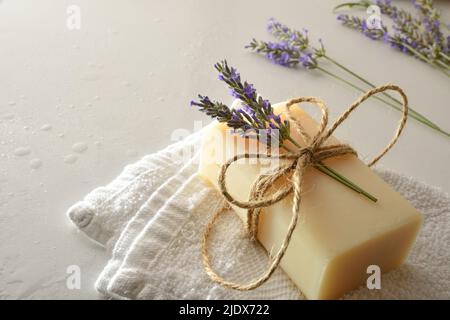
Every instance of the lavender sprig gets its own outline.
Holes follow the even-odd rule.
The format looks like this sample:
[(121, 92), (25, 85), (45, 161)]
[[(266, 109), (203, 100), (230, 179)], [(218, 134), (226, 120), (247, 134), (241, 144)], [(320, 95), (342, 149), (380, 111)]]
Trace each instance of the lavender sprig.
[[(315, 69), (363, 93), (367, 91), (366, 90), (330, 71), (321, 66), (320, 61), (324, 59), (334, 64), (354, 77), (375, 89), (376, 86), (329, 56), (326, 52), (323, 42), (319, 39), (319, 47), (313, 47), (310, 43), (307, 30), (298, 31), (290, 28), (272, 18), (268, 22), (267, 30), (281, 42), (266, 42), (253, 39), (246, 47), (257, 53), (264, 54), (266, 58), (277, 64), (287, 67), (294, 67), (301, 66), (307, 69)], [(410, 108), (409, 116), (429, 127), (445, 135), (450, 137), (450, 134), (440, 128), (435, 124), (415, 110)], [(373, 98), (401, 112), (401, 101), (386, 93), (381, 94), (391, 101), (387, 101), (377, 96)], [(368, 36), (376, 38), (378, 37), (382, 38), (387, 34), (379, 31), (373, 32), (364, 26), (361, 20), (348, 21), (353, 23), (366, 31)]]
[(397, 48), (403, 52), (409, 54), (414, 54), (407, 48), (411, 47), (418, 48), (417, 42), (413, 42), (408, 39), (397, 34), (393, 37), (388, 34), (386, 26), (382, 25), (382, 29), (372, 29), (368, 28), (365, 20), (355, 16), (350, 16), (346, 14), (339, 14), (336, 20), (340, 21), (344, 25), (360, 32), (370, 39), (375, 40), (382, 40), (392, 46)]
[(212, 118), (216, 119), (220, 122), (226, 122), (228, 126), (236, 130), (241, 130), (244, 134), (253, 128), (249, 123), (247, 118), (241, 113), (236, 110), (232, 110), (227, 106), (220, 102), (210, 100), (210, 98), (202, 95), (198, 95), (199, 101), (191, 101), (190, 104), (192, 106), (197, 106), (201, 112), (203, 112)]
[[(269, 147), (273, 146), (273, 138), (278, 138), (277, 142), (279, 147), (292, 152), (285, 142), (289, 140), (295, 147), (302, 148), (290, 135), (290, 124), (288, 120), (281, 120), (280, 116), (274, 114), (273, 109), (270, 102), (257, 95), (256, 91), (253, 85), (245, 81), (241, 82), (241, 77), (235, 68), (228, 66), (226, 59), (214, 65), (215, 69), (219, 72), (219, 80), (223, 81), (229, 86), (231, 95), (236, 98), (241, 100), (245, 105), (241, 108), (232, 110), (222, 103), (210, 100), (207, 96), (198, 95), (199, 101), (191, 101), (190, 106), (196, 106), (203, 112), (220, 122), (226, 122), (228, 126), (243, 133), (244, 137), (255, 137), (248, 135), (248, 131), (256, 133), (256, 138), (260, 140), (263, 136), (259, 135), (260, 131), (264, 130), (269, 132), (266, 142)], [(360, 194), (375, 202), (377, 199), (357, 185), (333, 169), (320, 162), (315, 165), (318, 170)], [(277, 130), (278, 135), (271, 135), (272, 130)]]
[(426, 32), (425, 31), (425, 36), (427, 39), (429, 44), (435, 45), (438, 49), (443, 50), (447, 54), (449, 50), (449, 43), (445, 44), (445, 39), (443, 34), (440, 28), (441, 24), (440, 19), (440, 12), (433, 7), (433, 2), (430, 0), (413, 0), (414, 6), (421, 12), (422, 16), (422, 20), (424, 24)]
[[(376, 4), (380, 9), (382, 14), (386, 15), (392, 19), (394, 33), (390, 34), (385, 26), (382, 30), (373, 29), (368, 31), (364, 21), (357, 17), (350, 17), (347, 15), (338, 15), (337, 19), (341, 21), (344, 25), (359, 31), (373, 40), (382, 40), (405, 53), (413, 56), (435, 67), (450, 77), (450, 59), (447, 54), (449, 50), (449, 38), (446, 39), (440, 29), (440, 15), (438, 11), (434, 9), (431, 0), (414, 0), (415, 7), (421, 12), (422, 19), (415, 18), (407, 11), (399, 8), (393, 5), (391, 0), (376, 0)], [(365, 0), (354, 3), (349, 3), (343, 4), (337, 7), (349, 6), (356, 5), (360, 7), (367, 7), (372, 4)]]
[(258, 53), (263, 53), (270, 60), (277, 64), (288, 67), (294, 67), (300, 65), (308, 69), (313, 69), (318, 66), (317, 57), (310, 52), (306, 49), (302, 51), (290, 44), (285, 42), (279, 43), (259, 41), (254, 38), (246, 47)]
[(349, 27), (362, 33), (367, 37), (373, 40), (377, 40), (385, 38), (387, 34), (385, 25), (382, 29), (371, 29), (367, 27), (366, 21), (358, 17), (354, 16), (350, 16), (346, 14), (338, 15), (337, 20), (341, 21), (343, 25)]
[[(448, 44), (444, 38), (443, 34), (440, 29), (440, 15), (439, 11), (433, 8), (432, 0), (412, 0), (413, 4), (421, 13), (422, 19), (415, 18), (408, 12), (393, 5), (391, 0), (377, 0), (376, 2), (382, 13), (388, 15), (394, 23), (392, 28), (397, 32), (392, 36), (396, 40), (392, 45), (399, 48), (404, 52), (413, 55), (426, 62), (434, 65), (435, 64), (445, 69), (450, 69), (446, 60), (448, 51)], [(402, 43), (406, 43), (406, 46), (402, 46)], [(426, 59), (421, 58), (426, 56)]]
[(240, 75), (235, 68), (229, 66), (225, 60), (214, 65), (215, 69), (219, 72), (218, 78), (229, 86), (231, 95), (236, 98), (242, 101), (243, 107), (236, 109), (231, 109), (223, 103), (215, 101), (211, 101), (207, 96), (199, 95), (199, 102), (191, 101), (191, 106), (198, 106), (199, 110), (216, 119), (220, 122), (226, 122), (228, 126), (239, 132), (246, 137), (253, 137), (267, 143), (269, 146), (277, 140), (278, 144), (281, 144), (283, 140), (288, 139), (290, 132), (289, 122), (285, 120), (283, 121), (279, 115), (275, 115), (270, 102), (257, 95), (256, 90), (253, 85), (245, 81), (242, 83)]

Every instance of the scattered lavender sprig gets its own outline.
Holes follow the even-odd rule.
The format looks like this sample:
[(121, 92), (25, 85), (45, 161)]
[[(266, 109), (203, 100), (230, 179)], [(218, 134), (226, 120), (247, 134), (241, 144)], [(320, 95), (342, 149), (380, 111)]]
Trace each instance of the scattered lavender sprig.
[[(256, 138), (260, 140), (264, 137), (267, 146), (272, 147), (274, 142), (277, 142), (279, 147), (291, 152), (291, 149), (285, 145), (285, 141), (290, 141), (295, 147), (302, 148), (290, 135), (290, 124), (288, 120), (282, 120), (280, 116), (274, 114), (273, 109), (270, 102), (257, 95), (256, 91), (253, 85), (245, 81), (242, 83), (240, 75), (235, 68), (229, 67), (226, 60), (214, 64), (215, 69), (219, 72), (219, 80), (223, 81), (229, 86), (231, 95), (236, 98), (241, 100), (244, 105), (239, 109), (230, 109), (224, 104), (220, 102), (210, 100), (207, 96), (198, 95), (199, 101), (191, 101), (190, 106), (197, 106), (199, 110), (216, 119), (220, 122), (226, 122), (228, 126), (242, 133), (244, 137), (249, 137), (248, 132), (256, 133)], [(360, 194), (375, 202), (377, 199), (342, 175), (333, 169), (322, 163), (317, 163), (315, 166), (318, 170)], [(270, 133), (265, 136), (259, 134), (263, 129), (265, 133)], [(272, 131), (278, 133), (277, 135), (271, 135)], [(273, 140), (276, 137), (277, 141)]]
[[(337, 19), (347, 26), (359, 31), (373, 40), (381, 40), (409, 55), (411, 55), (435, 67), (450, 77), (450, 57), (448, 57), (450, 42), (450, 37), (445, 38), (440, 28), (440, 13), (434, 8), (431, 0), (413, 0), (414, 5), (421, 13), (422, 19), (414, 18), (408, 11), (399, 8), (393, 5), (391, 0), (376, 0), (376, 4), (380, 9), (382, 14), (387, 15), (392, 20), (394, 33), (390, 34), (384, 25), (383, 30), (369, 29), (365, 25), (365, 21), (357, 17), (351, 17), (347, 15), (338, 15)], [(342, 4), (334, 9), (346, 6), (350, 6), (367, 7), (373, 3), (366, 0), (362, 0), (358, 2)]]
[[(434, 45), (436, 49), (443, 50), (445, 54), (449, 54), (449, 46), (448, 37), (446, 40), (440, 28), (441, 27), (440, 16), (440, 12), (433, 7), (433, 2), (430, 0), (413, 0), (414, 6), (421, 12), (422, 16), (422, 20), (424, 24), (426, 32), (424, 34), (425, 38), (427, 39), (429, 44)], [(430, 53), (438, 54), (438, 52), (432, 52)]]
[[(231, 95), (236, 98), (242, 101), (243, 107), (236, 109), (231, 109), (223, 103), (215, 101), (211, 101), (207, 96), (199, 95), (199, 102), (191, 101), (191, 106), (198, 106), (199, 110), (216, 119), (220, 122), (226, 122), (228, 126), (239, 132), (246, 137), (255, 137), (260, 140), (265, 142), (269, 145), (275, 142), (274, 139), (277, 139), (279, 144), (284, 140), (289, 138), (290, 131), (289, 122), (285, 120), (283, 121), (279, 115), (275, 115), (270, 102), (257, 95), (256, 90), (253, 85), (245, 81), (242, 83), (240, 75), (235, 68), (229, 66), (225, 60), (214, 65), (215, 69), (219, 72), (218, 78), (229, 86)], [(279, 136), (277, 138), (276, 132)]]
[[(332, 63), (372, 88), (376, 86), (329, 56), (326, 52), (323, 42), (319, 39), (319, 46), (315, 47), (310, 44), (307, 29), (300, 31), (292, 29), (272, 18), (268, 22), (267, 30), (281, 42), (270, 42), (260, 41), (253, 39), (246, 47), (255, 52), (264, 54), (268, 59), (277, 64), (287, 67), (295, 67), (300, 66), (306, 69), (315, 69), (361, 92), (366, 92), (366, 90), (330, 71), (321, 66), (321, 60), (324, 59)], [(424, 116), (411, 108), (409, 116), (429, 127), (449, 137), (450, 134), (440, 128)], [(401, 112), (401, 101), (386, 93), (381, 94), (391, 101), (387, 101), (377, 96), (372, 97)], [(349, 20), (349, 23), (353, 23), (364, 29), (373, 38), (382, 37), (386, 34), (379, 31), (371, 32), (369, 28), (364, 28), (361, 20)]]
[(382, 29), (371, 29), (367, 27), (366, 21), (358, 17), (354, 16), (350, 16), (345, 14), (340, 14), (342, 15), (338, 15), (337, 20), (341, 21), (343, 25), (351, 28), (361, 32), (367, 37), (373, 40), (377, 40), (384, 39), (387, 34), (385, 25)]
[[(216, 119), (220, 122), (227, 122), (231, 120), (233, 116), (233, 113), (227, 106), (220, 102), (210, 100), (209, 97), (198, 94), (199, 102), (191, 101), (190, 106), (198, 106), (199, 110), (205, 113), (212, 118)], [(243, 126), (240, 124), (235, 126), (235, 125), (230, 124), (230, 127), (237, 128)]]
[(421, 13), (422, 19), (415, 18), (408, 12), (393, 5), (391, 0), (377, 0), (376, 3), (379, 6), (382, 13), (388, 15), (394, 23), (393, 28), (396, 32), (392, 37), (394, 41), (391, 41), (391, 45), (398, 48), (404, 52), (413, 55), (426, 62), (437, 66), (447, 71), (450, 67), (447, 57), (449, 43), (447, 38), (447, 43), (440, 29), (440, 12), (434, 8), (431, 0), (412, 0), (413, 4)]
[(288, 67), (292, 67), (300, 65), (308, 69), (313, 69), (318, 67), (317, 57), (310, 52), (306, 49), (302, 51), (293, 46), (288, 43), (284, 42), (279, 43), (258, 41), (254, 38), (246, 47), (258, 53), (263, 53), (270, 60), (277, 64)]
[(270, 18), (268, 22), (267, 30), (278, 39), (281, 41), (279, 43), (273, 42), (265, 42), (254, 39), (245, 47), (260, 53), (264, 53), (268, 59), (283, 66), (291, 67), (300, 65), (307, 69), (314, 69), (319, 67), (318, 60), (319, 59), (326, 56), (326, 51), (320, 38), (319, 41), (319, 47), (313, 47), (310, 43), (307, 28), (300, 31), (292, 29), (287, 26), (282, 24), (273, 18)]
[(411, 47), (417, 48), (417, 42), (413, 42), (406, 38), (402, 37), (398, 34), (393, 37), (388, 34), (386, 26), (382, 25), (382, 29), (372, 29), (368, 28), (365, 20), (355, 16), (350, 16), (346, 14), (341, 14), (336, 19), (342, 22), (342, 24), (355, 30), (359, 31), (367, 37), (373, 40), (382, 40), (390, 45), (399, 49), (405, 53), (412, 54), (408, 48)]

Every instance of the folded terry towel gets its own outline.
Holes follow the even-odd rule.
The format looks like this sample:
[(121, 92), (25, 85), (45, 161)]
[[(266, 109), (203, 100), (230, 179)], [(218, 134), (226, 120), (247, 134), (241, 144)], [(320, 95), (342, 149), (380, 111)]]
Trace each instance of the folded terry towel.
[[(111, 258), (96, 282), (96, 288), (106, 297), (127, 299), (303, 299), (302, 295), (280, 268), (269, 280), (255, 291), (243, 292), (226, 289), (210, 281), (203, 270), (200, 253), (200, 241), (204, 227), (213, 212), (223, 205), (223, 199), (217, 192), (197, 176), (199, 148), (202, 130), (172, 145), (129, 166), (109, 185), (94, 190), (81, 201), (69, 209), (68, 215), (78, 228), (111, 251)], [(450, 252), (448, 248), (450, 237), (450, 196), (437, 188), (428, 186), (412, 178), (378, 167), (375, 171), (425, 215), (424, 224), (414, 247), (405, 265), (382, 276), (382, 290), (372, 290), (362, 287), (347, 294), (343, 299), (450, 299)], [(231, 211), (221, 217), (211, 241), (214, 265), (225, 278), (236, 281), (248, 281), (264, 270), (268, 262), (267, 254), (261, 246), (248, 240), (244, 235), (242, 221)]]

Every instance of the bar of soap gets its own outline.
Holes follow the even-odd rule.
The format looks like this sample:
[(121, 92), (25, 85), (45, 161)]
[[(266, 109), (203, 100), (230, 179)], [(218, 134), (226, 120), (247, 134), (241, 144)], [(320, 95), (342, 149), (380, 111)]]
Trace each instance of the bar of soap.
[[(422, 215), (406, 200), (353, 154), (324, 160), (326, 164), (339, 172), (379, 199), (375, 203), (351, 190), (328, 176), (311, 167), (306, 169), (300, 212), (300, 219), (294, 232), (287, 250), (280, 264), (285, 272), (308, 299), (336, 299), (353, 289), (366, 284), (369, 275), (368, 270), (369, 265), (378, 265), (383, 273), (400, 266), (407, 257), (422, 223)], [(230, 132), (225, 123), (214, 123), (205, 135), (202, 147), (202, 154), (199, 171), (199, 175), (218, 189), (217, 181), (221, 165), (232, 156), (249, 150), (249, 146), (242, 142), (244, 138)], [(292, 194), (281, 201), (262, 210), (260, 217), (257, 238), (267, 251), (276, 252), (284, 239), (292, 214)], [(253, 159), (253, 163), (234, 163), (227, 172), (227, 187), (232, 196), (241, 201), (247, 201), (251, 186), (265, 164)], [(317, 129), (317, 123), (305, 112), (297, 106), (291, 106), (292, 115), (299, 119), (307, 132), (312, 135)], [(246, 210), (232, 206), (244, 222), (246, 218)], [(284, 102), (274, 106), (275, 113), (283, 114)], [(338, 143), (337, 139), (331, 137), (327, 143)], [(292, 132), (293, 138), (300, 142), (300, 138)]]

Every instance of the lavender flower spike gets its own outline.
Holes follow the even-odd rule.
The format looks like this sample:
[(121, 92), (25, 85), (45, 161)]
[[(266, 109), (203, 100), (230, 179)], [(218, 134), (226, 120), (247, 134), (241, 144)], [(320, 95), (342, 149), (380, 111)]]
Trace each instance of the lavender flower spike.
[[(228, 126), (239, 132), (245, 136), (252, 136), (262, 140), (264, 137), (264, 142), (270, 145), (275, 138), (279, 138), (277, 143), (281, 145), (282, 141), (288, 138), (290, 133), (289, 122), (280, 120), (282, 119), (273, 113), (273, 109), (269, 101), (258, 96), (256, 90), (253, 85), (245, 81), (241, 82), (241, 77), (235, 68), (229, 67), (226, 60), (215, 64), (215, 68), (219, 73), (219, 79), (227, 84), (232, 95), (242, 101), (243, 107), (231, 110), (229, 107), (220, 102), (210, 100), (207, 96), (199, 95), (199, 101), (191, 101), (191, 106), (197, 106), (199, 110), (216, 119), (220, 122), (226, 122)], [(274, 134), (270, 134), (269, 137), (265, 137), (266, 132), (272, 132), (273, 129), (278, 130), (278, 137)], [(264, 134), (260, 134), (260, 130), (265, 130)]]
[[(406, 54), (411, 55), (437, 68), (445, 74), (450, 77), (450, 58), (448, 54), (450, 50), (450, 45), (449, 38), (444, 36), (441, 30), (440, 13), (433, 6), (432, 0), (413, 0), (414, 5), (421, 15), (420, 19), (412, 16), (408, 11), (399, 8), (392, 4), (392, 0), (376, 0), (376, 3), (380, 9), (381, 13), (389, 17), (393, 23), (393, 32), (390, 34), (385, 26), (380, 29), (368, 29), (363, 20), (357, 17), (351, 17), (347, 15), (340, 15), (336, 18), (347, 26), (359, 31), (368, 37), (374, 40), (383, 40)], [(356, 6), (367, 7), (372, 3), (362, 0), (358, 2), (343, 4), (335, 8), (347, 6), (351, 7)]]
[[(329, 56), (326, 52), (322, 41), (319, 39), (319, 46), (314, 47), (310, 43), (307, 29), (300, 31), (292, 29), (271, 17), (268, 22), (267, 29), (271, 34), (277, 38), (278, 42), (266, 42), (253, 39), (246, 47), (257, 53), (264, 54), (266, 58), (276, 64), (288, 67), (302, 66), (307, 69), (313, 69), (323, 73), (359, 91), (365, 93), (365, 89), (354, 83), (329, 70), (321, 63), (331, 63), (372, 88), (376, 87), (375, 85)], [(361, 32), (366, 36), (374, 40), (381, 40), (409, 54), (416, 52), (426, 61), (428, 53), (422, 50), (423, 45), (417, 37), (408, 36), (407, 32), (414, 34), (416, 29), (415, 25), (421, 21), (411, 17), (406, 11), (398, 9), (388, 0), (376, 0), (381, 7), (381, 12), (396, 20), (400, 31), (392, 37), (385, 26), (380, 29), (370, 29), (362, 19), (345, 15), (339, 15), (338, 20), (351, 27)], [(410, 108), (409, 116), (450, 138), (450, 133), (445, 131), (415, 110)], [(377, 96), (373, 98), (401, 112), (402, 101), (384, 92), (382, 98)], [(359, 7), (366, 8), (372, 4), (370, 0), (361, 0), (357, 2), (348, 2), (338, 6), (334, 9), (345, 7)], [(441, 50), (438, 62), (447, 66), (450, 59), (446, 54), (446, 50)], [(450, 37), (447, 37), (447, 48), (449, 48)]]

